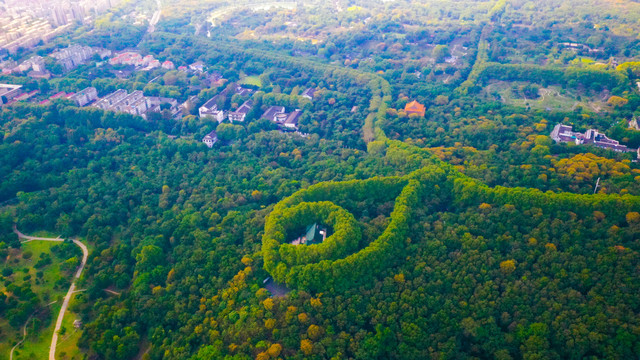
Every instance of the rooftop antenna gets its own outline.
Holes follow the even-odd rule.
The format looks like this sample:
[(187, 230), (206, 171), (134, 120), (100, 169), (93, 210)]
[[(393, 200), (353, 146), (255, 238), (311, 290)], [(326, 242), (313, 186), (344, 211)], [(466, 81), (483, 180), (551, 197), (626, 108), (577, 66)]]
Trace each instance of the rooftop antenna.
[(600, 178), (600, 177), (597, 179), (597, 182), (594, 189), (594, 193), (595, 195), (599, 186)]

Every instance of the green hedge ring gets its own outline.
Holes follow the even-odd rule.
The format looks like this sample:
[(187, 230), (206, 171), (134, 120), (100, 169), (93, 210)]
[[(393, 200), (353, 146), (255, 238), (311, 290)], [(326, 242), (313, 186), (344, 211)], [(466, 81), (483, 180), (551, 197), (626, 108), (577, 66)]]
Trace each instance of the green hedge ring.
[[(288, 268), (295, 266), (318, 262), (324, 260), (331, 260), (340, 258), (356, 250), (361, 239), (361, 229), (353, 215), (339, 206), (327, 201), (321, 202), (303, 202), (291, 208), (275, 211), (270, 215), (265, 226), (265, 233), (263, 239), (263, 249), (265, 257), (284, 264)], [(331, 229), (329, 236), (321, 243), (309, 245), (293, 245), (288, 242), (298, 234), (292, 232), (315, 223), (325, 225)], [(271, 265), (274, 261), (265, 261), (265, 267)], [(266, 269), (273, 271), (274, 267)]]

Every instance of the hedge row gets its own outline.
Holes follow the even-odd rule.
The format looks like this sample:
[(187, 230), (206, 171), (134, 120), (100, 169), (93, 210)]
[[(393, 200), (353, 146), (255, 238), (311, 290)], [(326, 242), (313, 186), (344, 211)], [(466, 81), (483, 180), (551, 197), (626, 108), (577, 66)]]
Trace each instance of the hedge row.
[[(265, 225), (265, 233), (263, 237), (263, 251), (265, 255), (265, 268), (270, 272), (275, 272), (277, 264), (282, 263), (289, 269), (293, 266), (317, 262), (326, 259), (335, 259), (343, 257), (356, 250), (361, 238), (361, 229), (354, 216), (342, 208), (328, 201), (311, 203), (303, 202), (293, 207), (274, 211), (269, 217)], [(314, 223), (319, 223), (327, 226), (332, 230), (331, 234), (323, 243), (305, 246), (288, 244), (287, 242), (299, 234), (292, 233)]]

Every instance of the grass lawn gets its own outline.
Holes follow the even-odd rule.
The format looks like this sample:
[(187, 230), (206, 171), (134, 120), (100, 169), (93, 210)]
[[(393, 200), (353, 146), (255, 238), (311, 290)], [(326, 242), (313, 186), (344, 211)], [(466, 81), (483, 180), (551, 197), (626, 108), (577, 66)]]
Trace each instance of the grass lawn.
[(529, 107), (533, 109), (563, 111), (570, 111), (579, 106), (589, 110), (597, 112), (606, 111), (607, 107), (605, 102), (599, 99), (590, 97), (582, 96), (579, 100), (577, 95), (571, 91), (565, 91), (561, 88), (556, 86), (542, 87), (539, 88), (539, 97), (535, 99), (526, 99), (513, 92), (512, 86), (519, 86), (528, 84), (523, 82), (506, 82), (500, 81), (487, 85), (484, 89), (484, 94), (487, 98), (501, 101), (506, 104), (522, 107)]
[(262, 87), (262, 83), (259, 77), (257, 76), (247, 76), (240, 80), (240, 84), (244, 84), (253, 85), (260, 87)]
[(23, 344), (14, 352), (14, 360), (31, 359), (38, 360), (42, 359), (44, 360), (48, 359), (49, 351), (50, 346), (56, 319), (61, 307), (62, 301), (59, 301), (52, 305), (51, 304), (52, 319), (46, 328), (40, 330), (35, 333), (31, 332), (27, 328), (27, 338)]

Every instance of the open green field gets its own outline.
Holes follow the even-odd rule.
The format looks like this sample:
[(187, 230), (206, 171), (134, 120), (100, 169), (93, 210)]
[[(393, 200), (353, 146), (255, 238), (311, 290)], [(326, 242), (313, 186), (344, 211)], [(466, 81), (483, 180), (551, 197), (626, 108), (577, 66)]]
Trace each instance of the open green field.
[[(51, 248), (59, 243), (40, 241), (23, 243), (21, 248), (10, 252), (7, 261), (0, 264), (0, 272), (6, 268), (10, 268), (14, 271), (12, 275), (6, 277), (4, 281), (0, 282), (0, 291), (7, 292), (6, 286), (12, 283), (21, 286), (28, 280), (31, 284), (31, 289), (43, 303), (57, 302), (51, 305), (51, 316), (47, 324), (42, 324), (46, 329), (39, 329), (39, 336), (35, 337), (30, 336), (28, 325), (27, 328), (27, 339), (19, 349), (29, 349), (29, 354), (33, 352), (38, 360), (40, 352), (47, 359), (52, 328), (54, 324), (55, 315), (59, 310), (62, 299), (68, 288), (54, 289), (55, 282), (61, 277), (60, 265), (54, 261), (52, 264), (36, 269), (35, 265), (43, 253), (51, 253)], [(3, 339), (0, 343), (0, 359), (8, 359), (10, 350), (16, 342), (22, 339), (21, 324), (18, 329), (12, 327), (6, 319), (1, 319), (0, 324), (0, 329), (3, 335)], [(14, 355), (14, 359), (31, 358), (28, 354), (17, 351)], [(23, 256), (30, 252), (32, 254), (28, 259)], [(43, 233), (38, 236), (48, 236), (52, 235)], [(42, 272), (42, 277), (38, 278), (37, 273)], [(25, 281), (28, 276), (32, 277)], [(48, 338), (48, 342), (44, 339)]]
[[(29, 281), (33, 292), (37, 295), (40, 301), (40, 305), (49, 304), (50, 314), (43, 323), (35, 327), (39, 320), (32, 318), (27, 322), (27, 335), (25, 340), (14, 353), (14, 359), (48, 359), (53, 329), (64, 297), (68, 289), (68, 285), (55, 287), (56, 282), (63, 277), (71, 281), (71, 276), (61, 272), (61, 264), (63, 260), (58, 258), (50, 250), (61, 243), (35, 240), (23, 243), (20, 249), (11, 250), (6, 261), (0, 264), (0, 273), (6, 268), (11, 268), (14, 273), (0, 281), (0, 291), (7, 292), (6, 285), (13, 284), (20, 286)], [(81, 359), (80, 355), (76, 345), (82, 330), (76, 330), (73, 326), (73, 321), (79, 317), (68, 309), (64, 317), (63, 326), (66, 330), (66, 334), (59, 337), (57, 359)], [(17, 328), (10, 325), (7, 319), (0, 318), (0, 360), (9, 359), (10, 351), (14, 344), (22, 339), (22, 324)], [(35, 267), (42, 254), (52, 254), (52, 263), (39, 268)], [(33, 233), (33, 236), (48, 237), (58, 237), (54, 234), (45, 232)], [(41, 273), (39, 278), (37, 273)]]
[(257, 76), (246, 76), (239, 81), (240, 84), (245, 84), (252, 85), (260, 87), (262, 87), (262, 83), (259, 77)]
[[(82, 355), (77, 347), (77, 343), (82, 333), (82, 328), (76, 329), (73, 325), (74, 320), (79, 319), (79, 315), (74, 313), (68, 308), (63, 319), (62, 328), (66, 329), (65, 334), (59, 336), (56, 352), (56, 359), (60, 360), (69, 359), (69, 360), (82, 359)], [(72, 307), (75, 300), (75, 296), (70, 303), (70, 308)]]
[(522, 107), (528, 107), (541, 110), (570, 111), (579, 106), (585, 109), (596, 112), (607, 111), (607, 106), (605, 101), (596, 98), (583, 96), (579, 97), (575, 92), (564, 90), (557, 86), (539, 87), (539, 97), (535, 99), (527, 99), (513, 92), (513, 87), (527, 85), (525, 82), (511, 82), (499, 81), (488, 85), (483, 89), (483, 93), (487, 98), (500, 101), (506, 104)]

